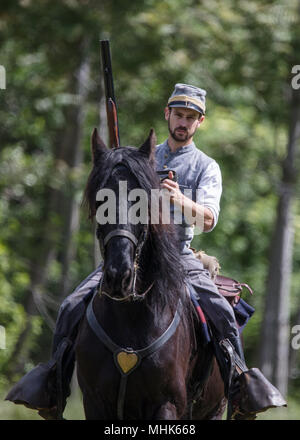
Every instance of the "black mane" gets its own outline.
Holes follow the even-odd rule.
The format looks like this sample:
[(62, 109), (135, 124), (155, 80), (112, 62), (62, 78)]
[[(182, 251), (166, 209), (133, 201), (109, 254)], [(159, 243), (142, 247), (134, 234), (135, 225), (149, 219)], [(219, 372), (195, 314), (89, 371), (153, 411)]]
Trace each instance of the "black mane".
[[(173, 224), (162, 224), (161, 220), (159, 224), (149, 224), (149, 237), (141, 255), (139, 277), (140, 282), (147, 287), (155, 279), (156, 291), (155, 297), (151, 294), (147, 296), (152, 306), (159, 307), (163, 307), (167, 304), (175, 310), (180, 296), (183, 302), (186, 297), (184, 289), (184, 272), (182, 266), (178, 240), (176, 230)], [(149, 220), (151, 209), (151, 189), (160, 189), (160, 182), (157, 174), (147, 158), (136, 147), (121, 147), (113, 150), (107, 150), (102, 160), (95, 164), (89, 176), (85, 190), (83, 202), (88, 206), (89, 216), (92, 220), (96, 213), (96, 195), (100, 188), (104, 187), (114, 167), (118, 165), (125, 165), (138, 181), (140, 188), (144, 189), (148, 195), (149, 205)]]

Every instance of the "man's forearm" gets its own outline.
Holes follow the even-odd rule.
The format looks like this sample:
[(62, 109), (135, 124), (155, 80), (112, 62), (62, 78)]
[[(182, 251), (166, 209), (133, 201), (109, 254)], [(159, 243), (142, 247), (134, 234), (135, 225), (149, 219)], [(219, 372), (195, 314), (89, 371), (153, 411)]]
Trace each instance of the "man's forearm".
[(174, 203), (180, 206), (183, 214), (187, 214), (193, 218), (195, 223), (203, 225), (203, 230), (206, 231), (210, 230), (214, 224), (214, 217), (212, 211), (208, 208), (195, 202), (182, 194), (182, 197), (178, 198), (179, 199), (174, 199)]
[[(204, 231), (209, 231), (213, 227), (214, 223), (214, 217), (212, 211), (208, 208), (195, 202), (186, 196), (180, 191), (178, 183), (168, 179), (167, 179), (162, 182), (162, 188), (166, 188), (170, 193), (170, 199), (173, 203), (179, 207), (184, 215), (190, 223), (190, 224), (194, 224)], [(169, 174), (172, 179), (172, 173), (170, 170)]]

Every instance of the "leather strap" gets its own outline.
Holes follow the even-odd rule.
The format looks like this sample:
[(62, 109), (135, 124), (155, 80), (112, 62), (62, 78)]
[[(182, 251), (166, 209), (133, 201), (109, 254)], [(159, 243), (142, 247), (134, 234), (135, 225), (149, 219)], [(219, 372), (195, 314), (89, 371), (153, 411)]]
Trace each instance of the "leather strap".
[(176, 312), (172, 321), (166, 331), (155, 341), (147, 347), (143, 349), (137, 350), (135, 351), (143, 358), (150, 355), (151, 354), (156, 351), (163, 345), (172, 337), (176, 330), (181, 319), (182, 305), (181, 301), (179, 300)]
[[(224, 339), (219, 342), (221, 348), (227, 357), (229, 363), (228, 386), (228, 394), (227, 399), (228, 397), (227, 416), (227, 420), (230, 420), (232, 416), (232, 407), (231, 394), (230, 390), (232, 385), (234, 386), (233, 380), (234, 374), (238, 373), (239, 375), (248, 371), (248, 368), (245, 363), (240, 357), (229, 340), (230, 339)], [(237, 371), (237, 366), (238, 368), (241, 372)]]
[[(182, 306), (181, 300), (179, 300), (176, 312), (171, 323), (164, 333), (161, 336), (148, 346), (142, 349), (137, 350), (129, 349), (123, 349), (113, 342), (101, 326), (96, 317), (93, 310), (93, 297), (88, 306), (86, 314), (89, 325), (101, 342), (112, 352), (115, 363), (119, 370), (121, 375), (120, 382), (117, 405), (117, 413), (118, 419), (123, 420), (124, 416), (124, 404), (126, 392), (127, 380), (128, 375), (138, 366), (143, 358), (153, 353), (163, 346), (173, 335), (177, 328), (181, 318)], [(135, 367), (124, 373), (119, 367), (116, 358), (121, 351), (135, 353), (138, 357), (138, 361)]]
[(117, 409), (117, 416), (119, 420), (123, 420), (124, 418), (124, 404), (126, 392), (127, 382), (127, 375), (122, 375), (120, 381), (119, 392), (118, 396)]
[(104, 246), (106, 246), (106, 245), (111, 238), (117, 236), (121, 236), (125, 237), (129, 239), (133, 242), (136, 247), (138, 243), (138, 240), (133, 233), (125, 229), (115, 229), (106, 235), (103, 241)]
[(107, 334), (99, 323), (94, 313), (92, 305), (93, 301), (93, 298), (89, 303), (86, 314), (88, 322), (91, 328), (104, 345), (111, 351), (114, 352), (120, 349), (120, 347), (112, 341), (110, 337)]
[[(176, 312), (172, 321), (169, 326), (163, 334), (156, 340), (145, 348), (137, 350), (132, 350), (136, 353), (142, 358), (148, 356), (159, 349), (163, 345), (170, 339), (175, 332), (177, 328), (181, 318), (182, 304), (180, 300), (179, 300)], [(123, 349), (116, 344), (112, 340), (107, 334), (99, 323), (94, 313), (92, 305), (93, 299), (89, 304), (87, 308), (87, 319), (89, 324), (91, 328), (97, 336), (106, 346), (110, 351), (114, 353), (119, 351)], [(126, 349), (123, 350), (126, 351)]]

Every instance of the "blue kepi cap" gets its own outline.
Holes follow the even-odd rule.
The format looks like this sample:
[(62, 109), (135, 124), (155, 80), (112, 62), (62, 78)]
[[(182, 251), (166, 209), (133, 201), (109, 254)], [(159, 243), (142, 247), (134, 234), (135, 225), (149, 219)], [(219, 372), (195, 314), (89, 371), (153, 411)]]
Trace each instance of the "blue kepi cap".
[(173, 92), (168, 101), (168, 107), (184, 107), (188, 108), (193, 109), (202, 114), (204, 114), (206, 109), (205, 103), (206, 91), (203, 89), (196, 87), (192, 85), (177, 83)]

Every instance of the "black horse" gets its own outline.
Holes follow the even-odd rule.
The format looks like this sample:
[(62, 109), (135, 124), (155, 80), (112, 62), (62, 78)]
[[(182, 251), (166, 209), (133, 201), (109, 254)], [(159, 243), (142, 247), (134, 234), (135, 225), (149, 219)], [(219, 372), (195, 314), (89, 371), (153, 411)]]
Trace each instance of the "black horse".
[[(119, 193), (119, 183), (127, 181), (127, 192), (138, 189), (144, 190), (148, 197), (148, 218), (151, 219), (151, 189), (159, 189), (160, 181), (155, 170), (155, 135), (152, 130), (147, 140), (140, 148), (125, 147), (109, 150), (103, 143), (95, 129), (92, 137), (93, 165), (85, 191), (85, 199), (89, 208), (90, 217), (94, 218), (98, 209), (106, 202), (97, 196), (100, 189), (112, 190), (116, 198), (116, 224), (99, 224), (97, 234), (104, 261), (102, 278), (98, 290), (89, 305), (85, 316), (81, 324), (76, 345), (77, 372), (87, 419), (184, 419), (192, 417), (198, 419), (213, 419), (220, 418), (224, 409), (224, 388), (210, 344), (204, 347), (198, 327), (197, 318), (186, 291), (184, 270), (181, 264), (176, 235), (173, 225), (162, 224), (161, 220), (154, 224), (150, 221), (136, 224), (124, 222), (121, 217), (120, 208), (125, 199)], [(126, 200), (128, 210), (133, 207), (133, 201)], [(200, 398), (193, 404), (195, 397)]]

